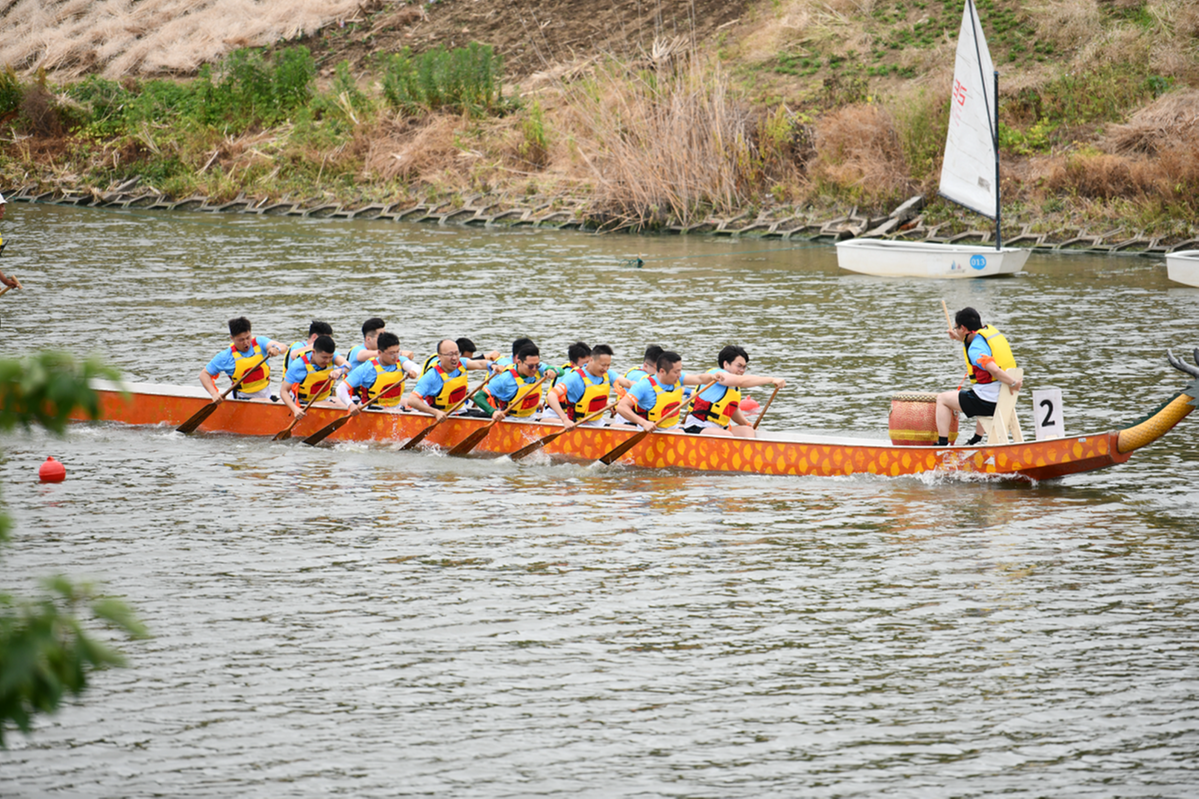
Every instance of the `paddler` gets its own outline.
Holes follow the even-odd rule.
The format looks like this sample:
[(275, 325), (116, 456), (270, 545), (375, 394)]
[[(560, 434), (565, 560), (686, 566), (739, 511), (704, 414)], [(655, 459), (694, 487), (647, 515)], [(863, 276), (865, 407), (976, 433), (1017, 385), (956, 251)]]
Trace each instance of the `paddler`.
[(453, 339), (442, 339), (437, 346), (438, 361), (434, 368), (422, 374), (413, 390), (404, 400), (404, 405), (434, 416), (438, 422), (445, 418), (447, 409), (465, 398), (468, 390), (467, 383), (469, 370), (487, 370), (490, 365), (486, 360), (462, 360), (457, 342)]
[(359, 414), (362, 405), (382, 395), (374, 405), (390, 412), (400, 412), (403, 398), (405, 372), (410, 363), (415, 368), (415, 363), (401, 353), (398, 336), (385, 330), (376, 337), (377, 356), (353, 369), (345, 380), (337, 385), (337, 400), (349, 409), (349, 415)]
[(660, 345), (652, 344), (647, 347), (644, 354), (643, 362), (640, 366), (631, 368), (627, 370), (624, 376), (633, 382), (634, 384), (649, 375), (655, 374), (657, 369), (656, 365), (659, 358), (665, 351)]
[[(590, 355), (582, 365), (574, 366), (562, 379), (558, 380), (546, 397), (546, 403), (568, 429), (573, 427), (584, 417), (605, 407), (609, 402), (610, 393), (614, 387), (629, 389), (634, 383), (611, 369), (614, 352), (610, 345), (600, 344), (590, 350)], [(588, 426), (603, 426), (609, 421), (603, 415), (584, 423)], [(544, 421), (554, 421), (548, 412)]]
[(493, 419), (500, 420), (509, 417), (531, 420), (540, 406), (542, 396), (541, 387), (532, 388), (547, 371), (540, 361), (540, 351), (536, 345), (529, 341), (515, 354), (514, 363), (493, 379), (486, 389), (477, 393), (471, 400)]
[(317, 335), (305, 352), (293, 359), (285, 374), (281, 388), (281, 397), (297, 421), (305, 416), (304, 407), (311, 401), (321, 401), (329, 397), (335, 384), (347, 371), (336, 364), (336, 347), (334, 339), (328, 335)]
[(715, 374), (707, 373), (696, 375), (683, 372), (681, 355), (672, 351), (665, 351), (657, 358), (655, 374), (646, 376), (633, 385), (617, 406), (617, 413), (630, 422), (648, 431), (653, 429), (658, 420), (663, 420), (660, 429), (666, 429), (679, 424), (678, 414), (666, 418), (669, 413), (677, 409), (684, 399), (683, 385), (708, 385), (716, 380)]
[(740, 389), (769, 385), (783, 387), (786, 381), (783, 377), (757, 376), (747, 375), (749, 356), (744, 348), (734, 345), (727, 345), (718, 354), (717, 361), (718, 367), (709, 371), (716, 376), (716, 383), (702, 390), (692, 404), (689, 414), (684, 423), (684, 432), (709, 436), (755, 438), (756, 431), (740, 408), (741, 398)]
[[(0, 295), (6, 291), (13, 288), (21, 288), (20, 283), (13, 277), (7, 276), (0, 270), (0, 283), (7, 288), (0, 290)], [(0, 220), (3, 220), (5, 214), (7, 202), (0, 193)], [(0, 237), (0, 250), (3, 250), (3, 241)]]
[(244, 317), (229, 319), (228, 326), (232, 345), (215, 355), (199, 375), (200, 382), (214, 402), (222, 402), (222, 396), (214, 381), (223, 372), (235, 382), (248, 373), (246, 379), (232, 395), (234, 399), (260, 398), (271, 399), (269, 357), (282, 354), (286, 349), (285, 345), (268, 337), (255, 337), (252, 333), (251, 321)]
[[(475, 355), (479, 350), (471, 338), (463, 337), (456, 340), (462, 362), (475, 360)], [(427, 357), (422, 366), (421, 371), (422, 375), (435, 367), (439, 361), (440, 355), (436, 352)], [(500, 358), (500, 351), (493, 350), (479, 355), (479, 359), (494, 362)]]
[[(998, 402), (1001, 383), (1009, 386), (1014, 393), (1022, 388), (1022, 379), (1011, 376), (1005, 371), (1017, 365), (1006, 337), (991, 325), (983, 325), (978, 311), (969, 306), (956, 313), (954, 326), (948, 331), (950, 338), (963, 343), (963, 351), (972, 387), (963, 390), (942, 392), (936, 396), (936, 421), (938, 433), (938, 446), (946, 446), (954, 413), (963, 412), (968, 417), (993, 416)], [(981, 422), (977, 422), (975, 433), (964, 445), (971, 446), (980, 443), (984, 432)]]
[[(333, 336), (333, 330), (330, 324), (322, 321), (312, 320), (309, 327), (307, 340), (299, 340), (291, 344), (285, 354), (284, 368), (289, 369), (293, 361), (301, 355), (312, 352), (315, 340), (320, 336)], [(334, 363), (339, 366), (347, 363), (346, 357), (335, 354)]]

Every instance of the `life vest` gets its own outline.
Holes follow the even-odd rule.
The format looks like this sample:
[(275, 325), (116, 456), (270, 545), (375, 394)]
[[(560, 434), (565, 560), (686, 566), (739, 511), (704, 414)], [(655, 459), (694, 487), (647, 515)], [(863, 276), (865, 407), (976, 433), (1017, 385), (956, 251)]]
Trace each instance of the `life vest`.
[[(654, 406), (648, 409), (641, 409), (639, 405), (634, 413), (652, 422), (657, 422), (680, 406), (683, 400), (683, 389), (681, 381), (671, 390), (665, 390), (657, 381), (656, 377), (647, 377), (655, 392), (656, 398)], [(676, 414), (662, 424), (660, 428), (668, 428), (678, 423), (678, 415)]]
[(563, 378), (567, 374), (575, 369), (574, 365), (569, 362), (567, 362), (556, 368), (556, 372), (551, 380), (550, 385), (552, 387), (557, 385), (558, 381)]
[[(708, 388), (696, 389), (700, 394), (693, 403), (689, 414), (700, 420), (713, 423), (725, 428), (729, 426), (732, 414), (739, 409), (741, 398), (741, 393), (739, 389), (713, 383), (712, 387), (725, 389), (723, 395), (714, 401), (704, 399), (703, 395)], [(709, 369), (709, 373), (716, 373), (722, 370), (714, 369)]]
[(311, 359), (311, 353), (307, 353), (298, 357), (306, 366), (307, 374), (302, 382), (292, 385), (293, 396), (300, 404), (306, 404), (313, 396), (313, 392), (318, 393), (314, 401), (320, 401), (325, 399), (330, 395), (333, 381), (329, 380), (330, 373), (336, 368), (332, 361), (324, 368), (318, 367)]
[(435, 368), (439, 362), (439, 357), (436, 353), (427, 357), (425, 361), (423, 362), (421, 372), (422, 375)]
[(249, 374), (239, 388), (239, 392), (245, 394), (254, 394), (269, 386), (270, 380), (270, 369), (266, 352), (259, 349), (256, 340), (252, 346), (249, 354), (244, 355), (232, 344), (230, 348), (234, 361), (234, 371), (231, 379), (235, 382), (245, 375)]
[(313, 346), (309, 344), (304, 340), (298, 340), (290, 345), (285, 353), (284, 372), (289, 367), (292, 360), (313, 351)]
[[(1017, 365), (1007, 340), (1004, 335), (991, 325), (986, 325), (975, 333), (983, 338), (991, 352), (991, 356), (996, 362), (999, 367), (1005, 370), (1013, 368)], [(971, 383), (978, 384), (988, 384), (995, 381), (993, 375), (986, 370), (970, 362), (969, 353), (969, 345), (963, 341), (963, 351)]]
[(393, 407), (399, 404), (403, 395), (405, 373), (402, 367), (397, 364), (394, 370), (388, 372), (376, 357), (369, 362), (376, 372), (375, 380), (369, 389), (364, 386), (358, 389), (359, 398), (361, 402), (365, 403), (377, 396), (382, 395), (375, 404), (382, 407)]
[(611, 389), (611, 382), (607, 373), (605, 373), (600, 383), (593, 384), (589, 378), (589, 374), (584, 368), (580, 367), (574, 370), (583, 381), (584, 392), (577, 402), (567, 405), (563, 408), (571, 422), (582, 418), (603, 408), (607, 405)]
[[(541, 395), (540, 390), (528, 390), (521, 394), (522, 388), (532, 385), (542, 378), (537, 374), (526, 378), (520, 375), (515, 366), (510, 366), (504, 371), (513, 373), (517, 386), (517, 391), (510, 402), (495, 397), (488, 389), (488, 395), (492, 402), (498, 409), (509, 411), (507, 415), (519, 418), (530, 417), (540, 405)], [(509, 406), (512, 401), (517, 403), (515, 407)]]
[(439, 363), (433, 367), (441, 377), (443, 381), (442, 387), (438, 394), (423, 397), (424, 401), (436, 409), (445, 411), (466, 397), (468, 377), (466, 367), (460, 366), (452, 377)]

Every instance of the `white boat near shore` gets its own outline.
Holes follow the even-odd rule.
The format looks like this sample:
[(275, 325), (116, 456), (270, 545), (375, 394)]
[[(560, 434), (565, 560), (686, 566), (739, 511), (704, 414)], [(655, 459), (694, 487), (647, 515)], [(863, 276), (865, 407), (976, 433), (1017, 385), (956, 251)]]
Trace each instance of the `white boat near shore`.
[(965, 278), (975, 278), (1014, 274), (1021, 271), (1031, 250), (1019, 248), (996, 248), (979, 245), (963, 245), (895, 240), (852, 239), (836, 243), (839, 266), (848, 271), (884, 277)]
[(966, 0), (956, 54), (953, 84), (951, 88), (950, 116), (939, 187), (940, 196), (995, 221), (994, 246), (910, 242), (882, 239), (853, 239), (835, 244), (839, 266), (848, 271), (876, 276), (942, 278), (986, 277), (1021, 272), (1030, 250), (1002, 247), (997, 112), (998, 79), (973, 0)]
[(1187, 250), (1171, 253), (1166, 255), (1168, 279), (1186, 286), (1199, 287), (1199, 250)]

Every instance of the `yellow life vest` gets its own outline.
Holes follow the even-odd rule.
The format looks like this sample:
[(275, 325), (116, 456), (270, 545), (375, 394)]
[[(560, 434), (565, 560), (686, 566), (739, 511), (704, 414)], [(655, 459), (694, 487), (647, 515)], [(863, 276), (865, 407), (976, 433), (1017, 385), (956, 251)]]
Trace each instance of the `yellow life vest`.
[(374, 405), (384, 407), (394, 407), (402, 401), (405, 374), (403, 369), (398, 363), (394, 370), (387, 371), (376, 357), (370, 361), (376, 373), (375, 382), (368, 388), (360, 386), (358, 392), (361, 403), (366, 403), (377, 396), (383, 395)]
[(285, 353), (284, 373), (289, 368), (291, 361), (313, 351), (313, 346), (309, 344), (304, 340), (300, 340), (290, 344)]
[(603, 408), (607, 405), (612, 386), (608, 375), (606, 371), (600, 383), (592, 383), (585, 368), (580, 367), (573, 370), (582, 378), (585, 389), (582, 395), (578, 401), (563, 408), (570, 420), (575, 421)]
[(436, 367), (439, 362), (439, 355), (435, 353), (426, 358), (422, 365), (421, 374), (423, 375)]
[(423, 397), (424, 401), (436, 409), (445, 411), (466, 397), (467, 389), (468, 375), (465, 367), (460, 365), (457, 370), (457, 374), (450, 376), (439, 363), (434, 368), (444, 381), (439, 394)]
[(234, 360), (234, 372), (231, 379), (235, 382), (248, 373), (246, 378), (237, 391), (244, 394), (254, 394), (269, 386), (270, 380), (270, 368), (267, 359), (267, 353), (258, 348), (255, 340), (249, 353), (245, 355), (238, 351), (235, 345), (231, 345), (230, 349)]
[[(1016, 367), (1016, 361), (1005, 336), (991, 325), (986, 325), (975, 333), (982, 336), (991, 351), (991, 355), (999, 367), (1005, 370)], [(986, 384), (996, 381), (990, 372), (970, 362), (969, 355), (969, 345), (963, 342), (963, 352), (971, 382), (975, 384)]]
[[(518, 388), (511, 401), (500, 400), (493, 395), (489, 389), (487, 393), (494, 405), (501, 410), (506, 410), (508, 416), (522, 418), (531, 416), (540, 405), (541, 397), (541, 390), (527, 390), (522, 395), (522, 389), (538, 382), (542, 377), (536, 373), (528, 378), (521, 376), (515, 366), (510, 366), (504, 371), (513, 373)], [(511, 406), (510, 402), (516, 402), (515, 406)]]
[[(725, 428), (729, 426), (732, 414), (739, 409), (741, 394), (740, 389), (724, 386), (724, 394), (714, 401), (704, 399), (703, 394), (708, 388), (695, 388), (702, 393), (694, 400), (689, 414), (701, 420), (714, 423)], [(722, 370), (712, 368), (708, 373), (716, 373)], [(711, 387), (720, 388), (719, 384), (713, 383)]]
[[(656, 377), (650, 376), (648, 379), (655, 392), (656, 398), (654, 406), (645, 411), (638, 406), (636, 414), (652, 422), (657, 422), (676, 409), (683, 402), (683, 387), (681, 381), (671, 390), (667, 391), (661, 387), (657, 381)], [(678, 423), (677, 413), (661, 425), (663, 429), (671, 427)]]
[(303, 405), (313, 398), (313, 393), (318, 393), (314, 401), (320, 401), (325, 399), (330, 395), (333, 381), (329, 379), (331, 372), (336, 368), (332, 361), (324, 368), (318, 367), (311, 359), (311, 353), (297, 356), (306, 366), (307, 374), (302, 382), (292, 385), (293, 395), (297, 401)]

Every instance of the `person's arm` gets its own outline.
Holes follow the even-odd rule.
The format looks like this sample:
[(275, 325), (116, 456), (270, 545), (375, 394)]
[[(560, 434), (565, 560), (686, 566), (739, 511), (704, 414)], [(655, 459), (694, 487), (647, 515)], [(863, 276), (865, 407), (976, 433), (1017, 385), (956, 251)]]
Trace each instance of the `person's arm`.
[(649, 431), (655, 427), (655, 423), (651, 422), (647, 419), (636, 414), (633, 409), (635, 403), (635, 399), (631, 393), (626, 393), (617, 406), (617, 412), (621, 417), (643, 429)]
[(554, 389), (547, 394), (546, 403), (561, 420), (565, 429), (571, 429), (574, 425), (561, 405), (560, 393), (564, 399), (567, 395), (567, 386), (564, 384)]
[(492, 405), (489, 400), (489, 396), (484, 390), (480, 390), (472, 396), (471, 401), (479, 408), (485, 412), (494, 419), (496, 414), (501, 412)]
[(491, 365), (490, 361), (483, 359), (468, 359), (460, 362), (463, 367), (468, 370), (484, 370), (489, 369)]
[(282, 384), (280, 394), (283, 401), (296, 420), (303, 418), (305, 412), (296, 401), (293, 396), (294, 383), (289, 382), (285, 379)]
[(702, 385), (706, 386), (716, 381), (717, 377), (713, 374), (706, 372), (697, 374), (693, 373), (685, 376), (681, 381), (683, 385), (692, 385), (690, 386)]
[(356, 357), (359, 363), (364, 363), (378, 356), (378, 350), (372, 350), (364, 348), (357, 353)]
[(223, 401), (223, 398), (215, 383), (214, 376), (208, 373), (207, 368), (201, 370), (199, 377), (201, 384), (210, 396), (213, 402), (219, 403)]
[(634, 381), (622, 376), (616, 376), (612, 381), (615, 386), (626, 391), (634, 385)]
[(1014, 377), (1001, 368), (995, 360), (984, 355), (980, 360), (980, 365), (993, 376), (996, 380), (1009, 386), (1013, 392), (1019, 392), (1022, 386), (1022, 379)]
[(416, 379), (421, 376), (421, 369), (419, 364), (409, 358), (405, 358), (401, 365), (401, 367), (409, 377)]
[(287, 345), (283, 343), (271, 339), (267, 339), (266, 351), (268, 355), (273, 356), (281, 355), (287, 351)]
[(760, 375), (736, 375), (722, 371), (717, 373), (717, 382), (724, 386), (739, 388), (750, 388), (768, 385), (783, 387), (786, 383), (785, 378)]
[(434, 408), (425, 402), (423, 398), (416, 391), (412, 391), (404, 398), (404, 404), (408, 407), (432, 416), (439, 422), (447, 417), (447, 413)]
[(347, 381), (342, 380), (338, 383), (335, 395), (338, 402), (343, 406), (348, 409), (350, 415), (357, 415), (360, 411), (358, 404), (353, 401), (352, 392), (352, 388)]
[(748, 426), (752, 427), (752, 423), (748, 419), (742, 411), (739, 408), (730, 414), (730, 418), (733, 423), (737, 425)]

